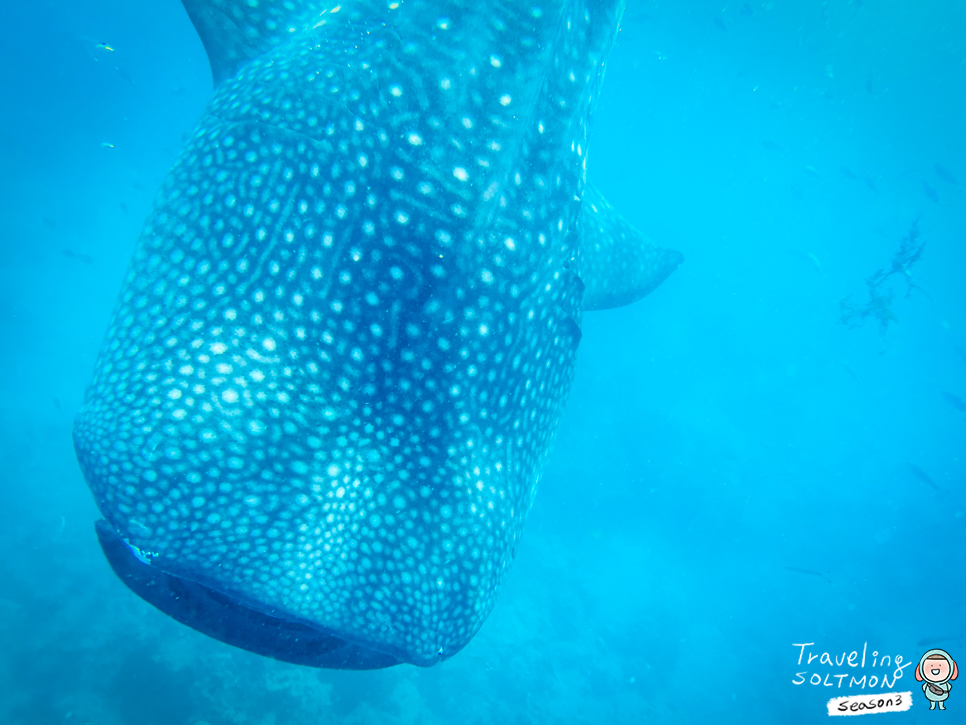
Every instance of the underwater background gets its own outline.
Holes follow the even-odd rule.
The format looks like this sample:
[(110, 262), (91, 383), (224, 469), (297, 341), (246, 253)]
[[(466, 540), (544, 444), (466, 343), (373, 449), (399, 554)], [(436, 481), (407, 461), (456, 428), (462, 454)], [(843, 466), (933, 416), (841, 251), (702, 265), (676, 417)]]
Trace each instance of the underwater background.
[[(686, 262), (650, 296), (628, 308), (585, 314), (574, 388), (511, 574), (492, 614), (466, 649), (437, 667), (342, 673), (287, 665), (221, 644), (164, 616), (124, 587), (110, 569), (93, 534), (97, 512), (73, 455), (70, 431), (140, 228), (160, 183), (211, 94), (211, 76), (203, 47), (178, 0), (62, 0), (0, 4), (0, 644), (0, 723), (213, 724), (239, 723), (810, 723), (824, 720), (830, 697), (911, 689), (913, 709), (888, 718), (911, 723), (966, 713), (966, 681), (954, 684), (945, 715), (931, 714), (913, 672), (923, 652), (937, 646), (966, 661), (966, 2), (851, 1), (629, 3), (593, 123), (589, 175), (618, 210), (660, 245), (683, 251)], [(866, 665), (850, 669), (845, 654), (866, 649)], [(838, 674), (879, 678), (853, 687)]]

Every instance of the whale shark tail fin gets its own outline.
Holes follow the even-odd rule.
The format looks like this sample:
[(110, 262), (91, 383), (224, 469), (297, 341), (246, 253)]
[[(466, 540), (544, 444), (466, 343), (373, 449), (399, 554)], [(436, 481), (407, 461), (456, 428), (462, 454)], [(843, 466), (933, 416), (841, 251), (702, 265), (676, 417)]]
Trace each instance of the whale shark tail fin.
[(203, 44), (208, 56), (215, 85), (234, 75), (241, 64), (264, 53), (282, 41), (291, 32), (291, 28), (303, 26), (307, 15), (317, 3), (310, 0), (260, 0), (256, 3), (249, 0), (182, 0), (183, 5)]
[(584, 310), (602, 310), (630, 304), (649, 294), (667, 278), (683, 260), (683, 255), (679, 252), (654, 246), (648, 238), (633, 227), (613, 208), (593, 185), (588, 183), (584, 189), (579, 225), (581, 235), (577, 260), (578, 274), (585, 286)]

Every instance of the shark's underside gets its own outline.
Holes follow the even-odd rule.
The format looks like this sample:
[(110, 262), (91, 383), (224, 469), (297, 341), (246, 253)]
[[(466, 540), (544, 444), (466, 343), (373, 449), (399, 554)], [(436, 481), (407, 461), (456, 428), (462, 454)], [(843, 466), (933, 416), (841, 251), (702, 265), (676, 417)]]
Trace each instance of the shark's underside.
[(651, 246), (585, 181), (588, 125), (623, 7), (619, 0), (528, 2), (350, 0), (341, 6), (308, 0), (183, 0), (208, 52), (217, 89), (210, 106), (168, 177), (145, 226), (74, 431), (77, 456), (102, 514), (97, 535), (112, 566), (130, 588), (169, 615), (223, 641), (284, 660), (325, 667), (370, 668), (405, 662), (430, 666), (462, 648), (486, 619), (508, 570), (570, 387), (582, 310), (627, 304), (652, 290), (681, 262), (680, 254)]

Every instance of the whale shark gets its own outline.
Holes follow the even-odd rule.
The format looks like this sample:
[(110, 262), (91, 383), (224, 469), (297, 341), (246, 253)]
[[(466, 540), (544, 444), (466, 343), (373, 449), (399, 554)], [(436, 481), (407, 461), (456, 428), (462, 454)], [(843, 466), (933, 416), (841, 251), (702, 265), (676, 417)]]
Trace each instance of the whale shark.
[(681, 253), (657, 247), (619, 215), (587, 179), (589, 125), (623, 10), (622, 0), (206, 0), (182, 0), (207, 53), (214, 82), (214, 95), (167, 177), (144, 225), (73, 430), (76, 457), (102, 517), (95, 530), (109, 564), (129, 589), (176, 620), (223, 642), (281, 660), (320, 668), (369, 669), (405, 663), (428, 667), (458, 653), (482, 626), (508, 573), (570, 390), (584, 311), (626, 305), (651, 292), (682, 262)]

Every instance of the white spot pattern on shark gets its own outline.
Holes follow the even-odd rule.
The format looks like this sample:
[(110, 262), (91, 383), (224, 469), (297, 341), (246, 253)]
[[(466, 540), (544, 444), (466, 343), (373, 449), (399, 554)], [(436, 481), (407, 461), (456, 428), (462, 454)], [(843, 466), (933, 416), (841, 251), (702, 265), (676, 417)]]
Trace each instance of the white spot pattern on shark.
[[(482, 625), (505, 578), (569, 391), (585, 299), (578, 266), (607, 275), (608, 262), (642, 240), (616, 215), (581, 224), (588, 126), (622, 6), (610, 0), (566, 0), (536, 5), (524, 2), (349, 2), (337, 12), (317, 2), (184, 0), (206, 45), (218, 85), (209, 109), (169, 175), (146, 224), (74, 432), (79, 462), (106, 521), (98, 530), (111, 562), (132, 588), (166, 611), (214, 636), (282, 659), (338, 667), (382, 666), (402, 661), (428, 666), (459, 651)], [(599, 280), (599, 307), (638, 297), (658, 284), (681, 260), (676, 253), (650, 248), (616, 292)], [(281, 622), (321, 633), (340, 654), (297, 654), (267, 623)], [(182, 589), (181, 604), (166, 604), (136, 583), (152, 575)], [(260, 643), (217, 629), (217, 617), (239, 623), (263, 616)], [(618, 224), (621, 239), (582, 241), (581, 235), (607, 235)], [(115, 541), (124, 541), (138, 562), (126, 564)], [(176, 609), (193, 596), (197, 605), (190, 613)]]

